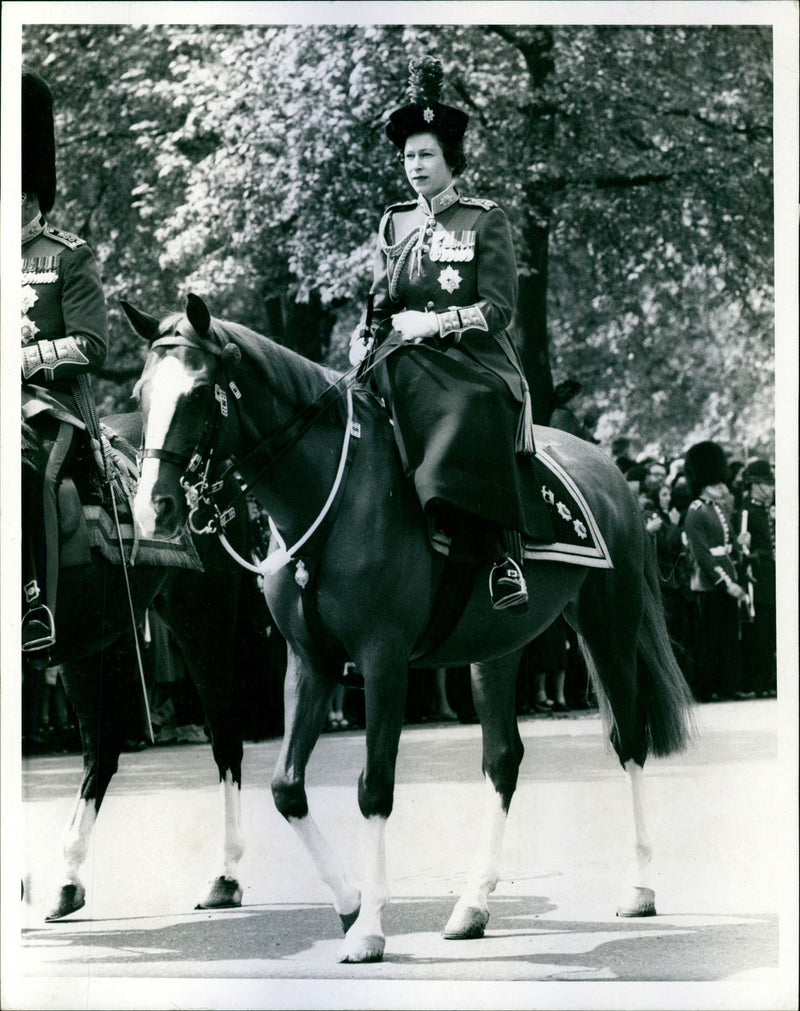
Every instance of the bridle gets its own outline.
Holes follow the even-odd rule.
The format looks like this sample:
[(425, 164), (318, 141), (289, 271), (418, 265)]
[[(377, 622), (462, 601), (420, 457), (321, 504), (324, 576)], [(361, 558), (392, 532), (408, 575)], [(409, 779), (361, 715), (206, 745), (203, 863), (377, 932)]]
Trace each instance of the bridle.
[[(200, 528), (194, 521), (202, 503), (213, 504), (213, 497), (223, 486), (224, 478), (209, 484), (209, 477), (220, 429), (229, 412), (226, 387), (230, 390), (236, 404), (241, 398), (241, 393), (233, 380), (224, 375), (226, 362), (239, 362), (241, 355), (239, 348), (231, 342), (222, 346), (203, 339), (199, 334), (193, 333), (191, 339), (175, 332), (156, 339), (150, 345), (151, 350), (161, 347), (172, 348), (181, 346), (201, 350), (213, 356), (217, 363), (213, 378), (214, 402), (207, 414), (193, 449), (189, 454), (179, 453), (169, 449), (148, 447), (143, 443), (139, 460), (150, 458), (169, 463), (181, 468), (180, 484), (184, 491), (190, 510), (188, 525), (195, 534), (214, 533), (216, 528), (214, 521)], [(236, 511), (226, 517), (217, 508), (215, 520), (229, 523)]]
[[(243, 567), (260, 575), (272, 575), (288, 564), (319, 528), (330, 511), (342, 483), (353, 437), (360, 438), (360, 426), (355, 420), (350, 372), (333, 383), (310, 404), (264, 439), (245, 457), (236, 461), (229, 459), (223, 460), (224, 470), (214, 481), (210, 480), (213, 458), (220, 430), (229, 414), (227, 388), (232, 393), (241, 428), (245, 423), (239, 405), (242, 395), (234, 381), (225, 374), (225, 364), (240, 361), (241, 353), (237, 345), (230, 342), (222, 346), (209, 342), (193, 331), (191, 338), (175, 333), (158, 338), (151, 343), (150, 348), (186, 346), (204, 351), (215, 357), (217, 364), (213, 379), (214, 399), (192, 452), (185, 454), (162, 448), (142, 448), (140, 458), (154, 458), (183, 468), (180, 480), (189, 509), (188, 523), (192, 532), (199, 535), (216, 534), (225, 550)], [(279, 547), (255, 565), (235, 551), (225, 535), (225, 528), (236, 515), (234, 502), (247, 493), (249, 487), (241, 476), (241, 466), (254, 459), (268, 454), (268, 461), (251, 479), (251, 485), (303, 436), (315, 422), (341, 395), (341, 385), (345, 386), (347, 413), (344, 436), (336, 475), (328, 496), (318, 515), (302, 536), (289, 548), (270, 516), (268, 524)], [(240, 487), (223, 509), (216, 499), (230, 474), (237, 476)], [(267, 454), (268, 444), (281, 436), (285, 441), (275, 453)], [(305, 570), (299, 561), (296, 578), (302, 586)], [(300, 427), (286, 438), (286, 431), (296, 424)], [(207, 519), (203, 520), (201, 511), (207, 511)]]

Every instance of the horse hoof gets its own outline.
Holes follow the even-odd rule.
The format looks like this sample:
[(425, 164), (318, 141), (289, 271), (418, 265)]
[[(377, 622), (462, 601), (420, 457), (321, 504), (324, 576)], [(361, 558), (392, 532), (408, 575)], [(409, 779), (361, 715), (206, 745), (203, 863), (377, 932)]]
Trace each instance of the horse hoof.
[(46, 922), (56, 921), (82, 908), (85, 904), (85, 890), (82, 885), (73, 883), (62, 886), (57, 899), (45, 917)]
[(195, 909), (216, 909), (235, 908), (241, 906), (243, 892), (236, 878), (220, 876), (213, 881), (208, 897), (196, 905)]
[(357, 940), (348, 938), (338, 960), (341, 963), (359, 964), (379, 962), (383, 959), (385, 944), (385, 938), (377, 935), (366, 935)]
[(460, 940), (482, 938), (489, 918), (489, 912), (481, 910), (476, 907), (470, 906), (466, 907), (456, 907), (443, 931), (443, 938)]
[(339, 916), (343, 931), (345, 935), (356, 921), (360, 913), (360, 904), (353, 912), (345, 914), (340, 913)]
[(633, 890), (633, 895), (628, 903), (622, 905), (618, 908), (616, 913), (617, 917), (621, 917), (630, 918), (652, 916), (656, 915), (654, 891), (649, 888), (636, 886)]

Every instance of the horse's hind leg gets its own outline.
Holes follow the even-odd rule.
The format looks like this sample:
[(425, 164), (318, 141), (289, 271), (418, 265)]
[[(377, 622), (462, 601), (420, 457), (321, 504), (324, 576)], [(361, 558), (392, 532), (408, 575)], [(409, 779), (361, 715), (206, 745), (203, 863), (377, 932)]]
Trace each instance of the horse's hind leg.
[(655, 895), (651, 879), (653, 850), (646, 827), (643, 770), (644, 769), (631, 758), (625, 765), (625, 769), (629, 776), (633, 809), (635, 866), (633, 882), (630, 892), (617, 908), (617, 917), (641, 917), (655, 915)]
[(489, 918), (488, 898), (497, 886), (504, 833), (510, 803), (516, 788), (518, 773), (524, 750), (518, 729), (515, 708), (516, 672), (522, 652), (518, 651), (508, 656), (488, 663), (471, 665), (473, 700), (481, 723), (483, 740), (483, 769), (487, 793), (485, 810), (466, 888), (457, 902), (442, 934), (447, 939), (466, 939), (482, 937)]
[(650, 879), (653, 850), (645, 822), (643, 770), (648, 751), (646, 716), (638, 691), (637, 664), (638, 631), (643, 611), (641, 572), (627, 571), (621, 561), (615, 570), (592, 573), (586, 578), (577, 602), (564, 613), (581, 636), (584, 654), (601, 703), (605, 720), (610, 726), (611, 742), (629, 778), (633, 808), (634, 858), (633, 882), (617, 910), (617, 915), (627, 917), (655, 915), (654, 894)]

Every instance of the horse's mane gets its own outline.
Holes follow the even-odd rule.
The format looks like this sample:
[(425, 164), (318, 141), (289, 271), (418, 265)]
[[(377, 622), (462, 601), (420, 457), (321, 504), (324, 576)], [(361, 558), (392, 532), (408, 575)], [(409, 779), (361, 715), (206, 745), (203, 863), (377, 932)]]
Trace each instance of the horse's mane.
[(303, 407), (316, 400), (340, 378), (341, 374), (311, 361), (292, 350), (239, 324), (214, 318), (212, 322), (212, 332), (224, 343), (230, 341), (236, 344), (247, 358), (257, 367), (265, 382), (279, 398), (298, 408)]

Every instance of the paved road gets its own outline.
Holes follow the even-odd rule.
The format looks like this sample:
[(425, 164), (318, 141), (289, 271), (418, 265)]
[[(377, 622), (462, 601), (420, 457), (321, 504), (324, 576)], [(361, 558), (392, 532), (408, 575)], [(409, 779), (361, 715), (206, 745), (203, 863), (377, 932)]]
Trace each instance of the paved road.
[[(470, 858), (473, 820), (481, 805), (479, 728), (449, 724), (406, 729), (401, 742), (395, 810), (386, 839), (393, 904), (385, 915), (386, 959), (377, 966), (338, 966), (339, 927), (328, 896), (291, 832), (274, 811), (268, 786), (279, 742), (246, 745), (243, 817), (249, 847), (240, 867), (245, 903), (239, 911), (212, 913), (192, 909), (207, 882), (217, 871), (220, 833), (215, 772), (208, 745), (159, 748), (125, 756), (102, 813), (85, 869), (87, 906), (62, 923), (43, 925), (39, 907), (51, 885), (59, 838), (79, 779), (79, 756), (43, 757), (23, 761), (24, 874), (28, 889), (18, 963), (37, 999), (30, 1007), (105, 1007), (435, 1007), (563, 1006), (672, 1007), (685, 982), (702, 983), (700, 994), (730, 993), (730, 997), (696, 998), (688, 1007), (783, 1007), (785, 958), (779, 967), (778, 916), (785, 908), (788, 856), (783, 841), (785, 798), (778, 770), (777, 702), (764, 700), (704, 706), (698, 712), (700, 739), (686, 755), (648, 764), (649, 824), (657, 852), (657, 918), (635, 921), (615, 919), (614, 911), (627, 877), (631, 831), (627, 780), (603, 740), (600, 722), (590, 715), (530, 719), (520, 722), (527, 753), (506, 836), (502, 880), (493, 899), (487, 937), (475, 942), (445, 942), (439, 934), (463, 883)], [(362, 731), (323, 736), (308, 769), (309, 800), (320, 826), (358, 877), (358, 821), (355, 784), (365, 751)], [(156, 1003), (136, 1004), (133, 995), (151, 989)], [(622, 1004), (611, 983), (629, 984)]]

